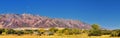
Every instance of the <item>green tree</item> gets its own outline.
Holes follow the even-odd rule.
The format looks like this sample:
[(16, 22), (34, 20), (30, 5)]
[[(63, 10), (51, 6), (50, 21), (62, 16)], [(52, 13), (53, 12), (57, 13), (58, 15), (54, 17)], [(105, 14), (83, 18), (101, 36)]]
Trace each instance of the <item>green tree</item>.
[(90, 31), (89, 36), (100, 36), (101, 34), (101, 30), (99, 25), (98, 24), (94, 24), (93, 23), (92, 28)]
[(92, 27), (92, 29), (97, 30), (101, 29), (99, 28), (101, 27), (97, 24), (93, 24)]

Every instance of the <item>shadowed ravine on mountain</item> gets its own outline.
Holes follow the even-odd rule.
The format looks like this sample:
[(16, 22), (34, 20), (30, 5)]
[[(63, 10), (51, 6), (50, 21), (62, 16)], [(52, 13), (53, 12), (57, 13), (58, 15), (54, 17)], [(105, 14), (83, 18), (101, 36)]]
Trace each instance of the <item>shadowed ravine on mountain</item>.
[(64, 28), (73, 28), (86, 29), (90, 29), (91, 27), (89, 24), (81, 22), (77, 20), (69, 20), (65, 19), (51, 18), (37, 15), (25, 14), (20, 14), (22, 15), (18, 14), (1, 14), (0, 17), (0, 27), (3, 28), (21, 28), (25, 27), (36, 28), (49, 28), (53, 27)]

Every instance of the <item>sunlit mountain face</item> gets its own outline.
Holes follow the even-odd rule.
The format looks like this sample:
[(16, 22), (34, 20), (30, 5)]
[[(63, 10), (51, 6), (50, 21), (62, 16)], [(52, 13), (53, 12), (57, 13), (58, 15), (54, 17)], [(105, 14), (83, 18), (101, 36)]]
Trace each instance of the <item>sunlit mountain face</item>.
[(71, 20), (65, 19), (51, 18), (43, 16), (36, 15), (26, 14), (1, 14), (0, 17), (0, 28), (21, 28), (25, 27), (36, 28), (50, 28), (54, 27), (63, 28), (72, 28), (85, 29), (90, 29), (91, 27), (89, 24), (81, 22), (77, 20)]

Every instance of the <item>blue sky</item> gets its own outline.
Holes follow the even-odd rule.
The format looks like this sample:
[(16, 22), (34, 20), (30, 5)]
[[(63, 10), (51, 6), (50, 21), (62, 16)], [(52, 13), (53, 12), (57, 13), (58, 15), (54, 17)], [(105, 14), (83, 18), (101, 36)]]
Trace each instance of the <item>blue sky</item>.
[(91, 24), (97, 23), (98, 24), (102, 26), (100, 27), (111, 29), (120, 29), (120, 0), (0, 0), (0, 14), (12, 13), (13, 15), (13, 13), (18, 14), (28, 13), (29, 14), (34, 14), (34, 15), (36, 14), (44, 16), (47, 16), (53, 18), (61, 18), (70, 19), (79, 20), (83, 22), (85, 22)]

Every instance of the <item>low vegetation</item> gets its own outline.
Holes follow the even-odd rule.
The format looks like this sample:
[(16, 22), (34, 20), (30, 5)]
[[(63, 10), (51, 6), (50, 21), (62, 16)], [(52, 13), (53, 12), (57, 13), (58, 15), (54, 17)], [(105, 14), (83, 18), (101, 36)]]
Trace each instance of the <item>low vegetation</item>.
[[(81, 29), (71, 28), (73, 29), (69, 28), (60, 29), (56, 28), (51, 28), (47, 30), (43, 29), (32, 30), (28, 29), (24, 30), (20, 30), (6, 29), (2, 29), (1, 27), (0, 32), (0, 37), (7, 35), (16, 35), (20, 36), (27, 35), (36, 35), (36, 37), (38, 37), (42, 36), (40, 37), (45, 36), (57, 36), (55, 37), (60, 36), (58, 37), (63, 36), (65, 35), (65, 38), (68, 34), (69, 38), (72, 37), (70, 35), (77, 37), (80, 36), (80, 34), (82, 38), (83, 35), (86, 37), (101, 36), (105, 37), (103, 36), (104, 35), (108, 35), (109, 38), (110, 37), (120, 37), (120, 29), (112, 30), (101, 29), (99, 25), (95, 24), (93, 24), (92, 27), (93, 28), (89, 30)], [(105, 36), (106, 38), (108, 36)], [(84, 34), (85, 34), (86, 35), (84, 35)], [(78, 35), (79, 36), (77, 36), (77, 35)]]

